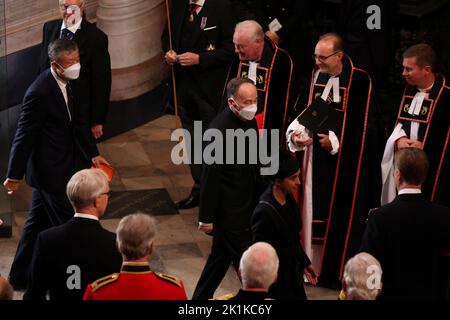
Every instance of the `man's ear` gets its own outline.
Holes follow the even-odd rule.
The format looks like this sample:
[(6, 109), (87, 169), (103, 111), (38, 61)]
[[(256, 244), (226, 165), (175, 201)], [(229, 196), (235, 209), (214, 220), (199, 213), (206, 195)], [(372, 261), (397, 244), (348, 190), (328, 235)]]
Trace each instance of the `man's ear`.
[(428, 73), (432, 73), (432, 70), (431, 66), (428, 65), (424, 67), (424, 70)]

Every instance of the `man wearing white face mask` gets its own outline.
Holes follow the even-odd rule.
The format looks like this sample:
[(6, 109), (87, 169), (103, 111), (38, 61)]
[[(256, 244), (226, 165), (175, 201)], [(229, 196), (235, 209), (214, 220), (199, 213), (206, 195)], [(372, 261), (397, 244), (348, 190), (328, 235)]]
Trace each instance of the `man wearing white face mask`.
[(99, 155), (94, 139), (91, 134), (88, 121), (79, 115), (78, 105), (74, 103), (69, 81), (78, 78), (80, 68), (78, 48), (74, 41), (59, 39), (50, 44), (48, 52), (52, 67), (41, 73), (28, 89), (25, 95), (16, 133), (12, 146), (7, 176), (4, 184), (10, 195), (18, 190), (21, 181), (25, 175), (27, 184), (33, 188), (31, 208), (21, 236), (15, 258), (10, 273), (10, 282), (16, 290), (25, 288), (28, 280), (28, 274), (35, 241), (39, 232), (48, 228), (59, 225), (69, 220), (75, 214), (65, 193), (65, 187), (71, 176), (80, 169), (90, 167), (94, 163), (107, 163), (105, 159)]
[[(235, 78), (229, 82), (227, 88), (228, 106), (211, 123), (208, 129), (215, 129), (221, 131), (223, 138), (223, 155), (224, 163), (204, 164), (201, 181), (199, 212), (199, 230), (213, 235), (211, 251), (192, 298), (196, 300), (203, 300), (211, 298), (225, 275), (231, 263), (238, 270), (241, 255), (251, 243), (250, 219), (258, 197), (256, 193), (259, 172), (257, 164), (251, 164), (249, 160), (250, 140), (246, 142), (244, 156), (241, 150), (236, 153), (236, 143), (234, 147), (234, 155), (232, 164), (227, 156), (230, 151), (226, 146), (233, 143), (227, 139), (235, 139), (226, 134), (228, 130), (242, 130), (246, 133), (257, 135), (258, 131), (256, 121), (254, 117), (257, 110), (258, 93), (256, 87), (250, 79)], [(236, 161), (238, 155), (246, 157), (242, 164)]]
[(72, 87), (75, 94), (75, 102), (79, 107), (83, 117), (89, 120), (93, 136), (97, 139), (103, 135), (103, 125), (105, 124), (109, 105), (109, 101), (111, 89), (111, 69), (110, 56), (108, 50), (108, 39), (105, 33), (99, 29), (85, 18), (85, 0), (58, 0), (61, 19), (53, 20), (45, 23), (43, 29), (43, 37), (41, 45), (41, 53), (39, 63), (39, 72), (46, 70), (50, 64), (47, 53), (48, 45), (53, 41), (57, 39), (66, 39), (75, 41), (79, 47), (81, 64), (82, 68), (78, 79), (74, 81)]

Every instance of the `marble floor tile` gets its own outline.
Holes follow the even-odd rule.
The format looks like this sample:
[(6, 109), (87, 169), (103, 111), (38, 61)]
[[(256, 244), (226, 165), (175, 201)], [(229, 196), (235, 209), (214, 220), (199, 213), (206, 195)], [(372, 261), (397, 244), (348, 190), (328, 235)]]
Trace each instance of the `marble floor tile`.
[(123, 166), (137, 166), (150, 165), (151, 163), (141, 143), (137, 142), (124, 142), (120, 143), (102, 143), (99, 148), (102, 155), (110, 162), (113, 167)]
[(172, 129), (176, 128), (176, 117), (173, 115), (165, 115), (161, 117), (150, 122), (151, 125), (155, 127), (159, 127), (163, 128)]
[(150, 141), (165, 141), (170, 142), (171, 138), (172, 130), (167, 128), (161, 128), (145, 125), (132, 130), (138, 135), (139, 139), (139, 141), (143, 142)]
[(169, 188), (173, 187), (172, 183), (168, 177), (164, 176), (149, 176), (145, 177), (127, 178), (121, 179), (127, 191), (128, 190), (136, 190), (157, 189)]
[(162, 260), (163, 261), (176, 260), (194, 258), (199, 258), (203, 257), (202, 253), (200, 249), (196, 243), (179, 243), (172, 245), (158, 245), (158, 251), (161, 256)]

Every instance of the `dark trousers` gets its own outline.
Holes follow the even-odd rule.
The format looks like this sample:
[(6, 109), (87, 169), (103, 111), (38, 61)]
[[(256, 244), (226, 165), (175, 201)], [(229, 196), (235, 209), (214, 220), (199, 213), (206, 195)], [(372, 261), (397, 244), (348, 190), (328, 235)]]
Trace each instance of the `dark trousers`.
[(31, 262), (35, 243), (39, 232), (52, 227), (60, 225), (71, 219), (74, 215), (74, 211), (66, 195), (62, 193), (58, 195), (37, 189), (33, 189), (31, 207), (27, 219), (23, 228), (14, 260), (12, 264), (9, 279), (12, 285), (23, 288), (27, 285), (29, 274), (29, 267)]
[[(213, 106), (196, 92), (193, 91), (186, 94), (186, 96), (183, 101), (179, 106), (179, 115), (184, 129), (188, 130), (191, 137), (190, 152), (189, 157), (191, 161), (190, 168), (192, 177), (194, 181), (194, 185), (192, 189), (192, 195), (198, 196), (200, 192), (200, 182), (202, 170), (202, 164), (194, 164), (194, 150), (195, 152), (194, 144), (202, 144), (202, 136), (199, 137), (200, 141), (195, 141), (194, 130), (194, 121), (201, 121), (202, 135), (217, 114), (217, 109)], [(202, 154), (197, 156), (200, 159), (202, 159)], [(201, 149), (203, 151), (203, 145)]]
[(227, 233), (225, 234), (217, 230), (214, 230), (211, 252), (200, 277), (192, 297), (192, 300), (206, 300), (212, 298), (215, 291), (223, 279), (231, 263), (237, 272), (238, 271), (240, 259), (243, 253), (250, 246), (250, 232)]

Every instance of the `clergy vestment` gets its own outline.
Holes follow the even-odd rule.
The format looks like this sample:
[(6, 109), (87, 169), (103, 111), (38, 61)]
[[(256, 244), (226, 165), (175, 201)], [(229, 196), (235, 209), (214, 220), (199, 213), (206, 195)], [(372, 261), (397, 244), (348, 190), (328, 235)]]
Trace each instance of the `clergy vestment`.
[[(330, 123), (328, 130), (319, 133), (328, 134), (333, 148), (331, 152), (322, 148), (316, 136), (310, 133), (299, 123), (298, 118), (291, 123), (286, 134), (288, 146), (291, 151), (305, 151), (299, 154), (302, 164), (302, 190), (300, 190), (300, 209), (303, 222), (302, 239), (305, 250), (311, 259), (311, 247), (313, 243), (323, 245), (320, 263), (321, 273), (319, 280), (322, 285), (337, 286), (347, 259), (357, 251), (363, 230), (367, 212), (373, 205), (370, 195), (360, 190), (367, 184), (371, 184), (371, 174), (368, 169), (370, 160), (368, 143), (366, 138), (368, 134), (368, 123), (372, 122), (370, 101), (371, 95), (371, 78), (365, 71), (354, 67), (350, 58), (346, 56), (342, 60), (343, 66), (342, 73), (334, 77), (314, 69), (310, 89), (309, 100), (306, 105), (310, 106), (314, 99), (323, 99), (331, 105), (337, 114), (334, 123)], [(292, 143), (291, 136), (299, 131), (314, 139), (312, 145), (305, 148), (299, 148)]]
[(399, 138), (404, 137), (418, 140), (423, 143), (423, 148), (429, 157), (430, 165), (428, 176), (422, 188), (425, 197), (443, 205), (450, 206), (449, 178), (450, 179), (448, 140), (450, 133), (450, 89), (446, 84), (446, 78), (441, 75), (436, 75), (435, 82), (429, 90), (420, 90), (414, 86), (406, 86), (401, 101), (396, 125), (386, 145), (382, 163), (382, 179), (383, 185), (381, 203), (385, 204), (391, 202), (396, 196), (395, 183), (393, 177), (393, 163), (395, 148), (395, 143)]
[(254, 81), (257, 87), (258, 93), (258, 111), (256, 117), (259, 128), (274, 129), (279, 129), (284, 133), (286, 116), (290, 113), (289, 109), (292, 105), (291, 101), (293, 97), (290, 96), (293, 67), (292, 59), (287, 52), (276, 45), (269, 39), (265, 37), (263, 53), (260, 61), (255, 62), (245, 61), (237, 61), (233, 66), (230, 73), (230, 79), (236, 77), (248, 78)]

